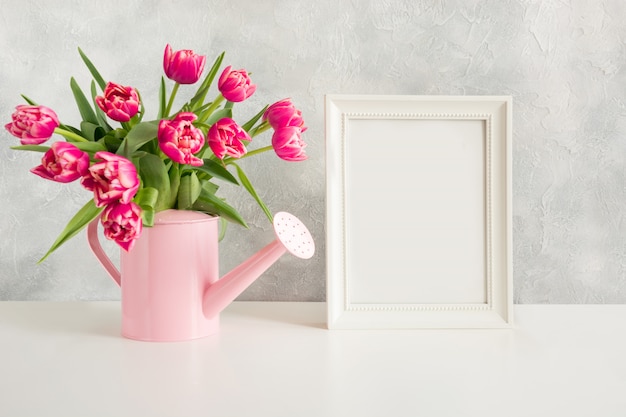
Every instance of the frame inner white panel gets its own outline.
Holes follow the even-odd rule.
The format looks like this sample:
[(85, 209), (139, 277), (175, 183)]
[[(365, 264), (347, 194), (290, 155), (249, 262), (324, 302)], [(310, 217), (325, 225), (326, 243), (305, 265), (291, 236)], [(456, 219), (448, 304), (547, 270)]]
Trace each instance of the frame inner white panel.
[(348, 305), (377, 303), (392, 304), (486, 304), (488, 300), (486, 257), (486, 190), (485, 180), (486, 124), (484, 120), (393, 119), (348, 117), (345, 121), (344, 165), (345, 193), (345, 245), (346, 300)]

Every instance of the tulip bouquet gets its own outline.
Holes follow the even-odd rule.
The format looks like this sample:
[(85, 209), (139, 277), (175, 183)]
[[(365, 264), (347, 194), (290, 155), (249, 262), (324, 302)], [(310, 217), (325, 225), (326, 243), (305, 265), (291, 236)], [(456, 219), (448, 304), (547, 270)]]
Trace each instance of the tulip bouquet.
[[(189, 50), (174, 51), (167, 44), (162, 63), (166, 75), (161, 77), (157, 120), (144, 121), (144, 104), (137, 89), (105, 80), (85, 54), (79, 48), (79, 54), (93, 77), (90, 101), (72, 77), (70, 85), (82, 119), (78, 127), (61, 123), (54, 111), (23, 96), (27, 104), (17, 106), (6, 129), (20, 140), (21, 144), (11, 149), (43, 152), (41, 164), (30, 171), (47, 180), (63, 183), (77, 181), (94, 196), (72, 218), (41, 261), (99, 216), (106, 237), (114, 241), (125, 250), (130, 251), (143, 228), (153, 226), (155, 212), (169, 209), (201, 211), (247, 227), (246, 222), (235, 208), (217, 195), (220, 183), (243, 185), (271, 221), (273, 216), (238, 163), (241, 159), (272, 150), (285, 161), (301, 161), (306, 159), (302, 134), (306, 129), (300, 112), (289, 99), (279, 101), (262, 109), (247, 122), (240, 124), (233, 119), (233, 106), (248, 99), (257, 90), (247, 72), (227, 66), (218, 78), (216, 98), (209, 102), (206, 98), (222, 64), (224, 53), (220, 54), (195, 90), (195, 94), (176, 111), (172, 111), (179, 86), (199, 83), (204, 70), (206, 57)], [(248, 149), (254, 137), (270, 129), (274, 130), (269, 145)], [(48, 146), (42, 145), (56, 133), (64, 139)], [(168, 95), (165, 76), (174, 83)]]

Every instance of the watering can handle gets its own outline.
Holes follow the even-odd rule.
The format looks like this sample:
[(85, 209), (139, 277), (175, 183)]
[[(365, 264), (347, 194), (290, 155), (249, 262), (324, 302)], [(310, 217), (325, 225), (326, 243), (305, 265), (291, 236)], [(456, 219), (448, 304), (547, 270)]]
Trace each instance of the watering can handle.
[(121, 275), (119, 271), (102, 249), (98, 236), (98, 224), (100, 220), (99, 216), (89, 223), (87, 230), (88, 243), (92, 251), (101, 264), (109, 274), (114, 281), (121, 287)]

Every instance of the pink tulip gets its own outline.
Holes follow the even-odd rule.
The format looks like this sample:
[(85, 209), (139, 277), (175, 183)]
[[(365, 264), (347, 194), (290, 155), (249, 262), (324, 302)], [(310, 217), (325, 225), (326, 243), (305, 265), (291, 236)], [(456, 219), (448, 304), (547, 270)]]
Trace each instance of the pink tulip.
[(265, 120), (275, 129), (292, 126), (301, 128), (302, 133), (307, 129), (304, 125), (301, 111), (295, 107), (289, 98), (287, 98), (273, 104), (268, 107), (263, 116), (263, 120)]
[(189, 112), (179, 113), (173, 120), (161, 120), (159, 124), (157, 135), (160, 147), (164, 154), (168, 156), (172, 161), (193, 166), (199, 166), (203, 165), (203, 160), (193, 155), (201, 150), (205, 142), (204, 136), (201, 130), (193, 126), (192, 122), (196, 120), (197, 116), (193, 113)]
[(100, 161), (93, 164), (88, 170), (81, 180), (81, 184), (87, 189), (94, 192), (94, 199), (98, 208), (119, 200), (120, 202), (125, 204), (130, 202), (137, 192), (139, 185), (139, 180), (136, 169), (132, 162), (121, 156), (108, 152), (102, 151), (95, 154), (95, 158)]
[(304, 149), (306, 146), (305, 142), (301, 139), (302, 130), (298, 127), (289, 126), (287, 127), (279, 128), (274, 133), (272, 137), (272, 145), (277, 155), (282, 159), (288, 161), (301, 161), (307, 159), (307, 155), (305, 154)]
[(244, 70), (232, 70), (230, 65), (224, 69), (224, 70), (219, 79), (218, 84), (218, 88), (221, 93), (228, 101), (235, 102), (242, 102), (253, 94), (256, 89), (256, 85), (251, 83), (248, 73)]
[(208, 139), (210, 148), (219, 159), (223, 159), (226, 154), (236, 158), (239, 158), (247, 152), (243, 141), (250, 141), (251, 139), (247, 132), (240, 127), (235, 121), (229, 118), (222, 118), (211, 126), (208, 132)]
[(5, 125), (5, 128), (13, 135), (19, 138), (22, 145), (37, 145), (43, 143), (49, 139), (60, 124), (57, 116), (55, 112), (49, 108), (44, 106), (18, 105), (15, 112), (12, 115), (12, 122)]
[(141, 210), (140, 206), (133, 202), (126, 203), (114, 202), (105, 207), (101, 216), (101, 222), (105, 237), (116, 242), (121, 247), (126, 251), (130, 251), (134, 245), (137, 238), (139, 238), (142, 232), (142, 225)]
[(42, 158), (42, 164), (32, 169), (31, 172), (43, 178), (58, 182), (65, 183), (71, 182), (81, 177), (86, 174), (89, 167), (90, 160), (88, 154), (80, 150), (73, 144), (66, 142), (55, 142)]
[(120, 85), (115, 83), (109, 82), (105, 88), (103, 96), (97, 96), (95, 100), (99, 108), (106, 113), (107, 116), (113, 120), (120, 122), (127, 122), (138, 113), (139, 107), (139, 98), (138, 94), (134, 88)]
[(191, 50), (180, 50), (172, 53), (172, 47), (168, 44), (165, 49), (163, 63), (164, 70), (168, 78), (180, 84), (192, 84), (198, 81), (202, 73), (205, 64), (206, 58), (205, 56), (197, 55)]

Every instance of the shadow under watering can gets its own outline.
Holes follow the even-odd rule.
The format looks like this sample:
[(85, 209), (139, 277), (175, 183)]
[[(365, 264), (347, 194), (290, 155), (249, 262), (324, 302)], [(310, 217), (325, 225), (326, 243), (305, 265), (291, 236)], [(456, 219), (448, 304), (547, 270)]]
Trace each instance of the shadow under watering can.
[(219, 274), (218, 234), (219, 218), (195, 211), (181, 210), (166, 210), (156, 214), (153, 227), (146, 227), (130, 252), (120, 250), (120, 271), (104, 253), (98, 238), (98, 218), (91, 222), (87, 230), (89, 244), (96, 257), (121, 288), (122, 320), (122, 335), (128, 338), (147, 341), (180, 341), (204, 337), (219, 332), (219, 313), (227, 306), (286, 252), (303, 259), (310, 259), (316, 250), (311, 234), (301, 221), (289, 213), (283, 212), (275, 214), (273, 223), (276, 239), (221, 278)]

